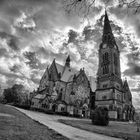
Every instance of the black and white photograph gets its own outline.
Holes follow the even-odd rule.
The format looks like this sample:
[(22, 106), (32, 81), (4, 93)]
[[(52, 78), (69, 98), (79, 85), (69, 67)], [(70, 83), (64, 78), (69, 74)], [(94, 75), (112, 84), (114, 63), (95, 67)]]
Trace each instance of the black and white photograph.
[(0, 140), (140, 140), (140, 0), (0, 0)]

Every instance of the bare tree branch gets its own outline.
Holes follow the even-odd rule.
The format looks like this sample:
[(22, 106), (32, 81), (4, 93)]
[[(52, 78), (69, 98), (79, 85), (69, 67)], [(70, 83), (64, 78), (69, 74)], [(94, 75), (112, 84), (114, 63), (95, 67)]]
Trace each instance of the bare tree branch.
[(120, 0), (119, 3), (119, 4), (123, 6), (127, 6), (128, 9), (134, 9), (135, 13), (134, 11), (135, 15), (139, 10), (140, 6), (140, 1), (136, 0), (130, 0), (132, 1), (128, 0)]
[[(97, 0), (64, 0), (64, 7), (66, 12), (70, 14), (72, 12), (78, 13), (78, 15), (82, 15), (84, 18), (84, 19), (86, 18), (87, 19), (93, 7), (96, 6), (95, 3), (96, 5), (95, 1)], [(122, 7), (126, 6), (127, 8), (127, 10), (132, 9), (134, 9), (135, 13), (134, 11), (134, 14), (138, 13), (138, 12), (140, 8), (140, 0), (118, 0), (118, 6)], [(110, 1), (106, 1), (107, 3)]]
[(69, 14), (74, 11), (76, 13), (78, 13), (78, 15), (82, 15), (84, 18), (84, 19), (88, 19), (88, 16), (96, 0), (64, 0), (64, 7), (65, 11)]

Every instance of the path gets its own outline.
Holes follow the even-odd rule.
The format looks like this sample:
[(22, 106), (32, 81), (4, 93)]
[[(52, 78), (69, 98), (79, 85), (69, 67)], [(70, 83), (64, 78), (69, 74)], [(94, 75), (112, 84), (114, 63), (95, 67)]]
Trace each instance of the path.
[(44, 113), (32, 111), (21, 109), (17, 108), (17, 109), (25, 114), (34, 120), (39, 121), (41, 123), (61, 134), (72, 140), (122, 140), (117, 138), (116, 138), (103, 135), (94, 133), (87, 131), (83, 130), (67, 125), (66, 125), (62, 123), (58, 122), (58, 119), (75, 119), (77, 118), (63, 117), (65, 116), (49, 115)]

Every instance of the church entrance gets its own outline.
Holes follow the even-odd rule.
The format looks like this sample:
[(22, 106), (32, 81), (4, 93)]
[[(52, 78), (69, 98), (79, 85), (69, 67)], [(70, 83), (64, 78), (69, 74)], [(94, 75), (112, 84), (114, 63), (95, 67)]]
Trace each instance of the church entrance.
[(120, 120), (121, 120), (121, 108), (118, 108), (117, 111), (117, 119)]
[(83, 108), (82, 113), (82, 115), (85, 119), (86, 113), (86, 112)]
[(82, 109), (82, 117), (87, 118), (88, 116), (88, 109), (85, 105)]
[(52, 107), (52, 111), (55, 112), (56, 112), (57, 108), (57, 105), (55, 103)]

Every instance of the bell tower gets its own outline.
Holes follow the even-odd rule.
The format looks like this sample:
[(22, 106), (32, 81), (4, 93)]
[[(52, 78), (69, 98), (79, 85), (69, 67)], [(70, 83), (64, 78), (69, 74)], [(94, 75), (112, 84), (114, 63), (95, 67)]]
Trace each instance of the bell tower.
[(121, 88), (122, 80), (121, 80), (120, 63), (120, 54), (119, 49), (117, 45), (113, 34), (112, 31), (110, 24), (110, 22), (108, 18), (107, 12), (105, 11), (104, 25), (103, 30), (102, 41), (99, 47), (99, 63), (97, 75), (97, 89), (109, 88), (112, 87)]
[(124, 101), (123, 92), (123, 85), (121, 77), (120, 64), (120, 54), (119, 49), (117, 45), (113, 34), (112, 31), (109, 19), (108, 18), (107, 12), (105, 11), (104, 25), (103, 30), (102, 40), (99, 46), (98, 55), (99, 53), (99, 62), (97, 76), (97, 85), (95, 93), (96, 93), (95, 100), (95, 105), (98, 106), (103, 106), (108, 108), (109, 112), (109, 117), (115, 119), (122, 119), (123, 117), (123, 99)]

